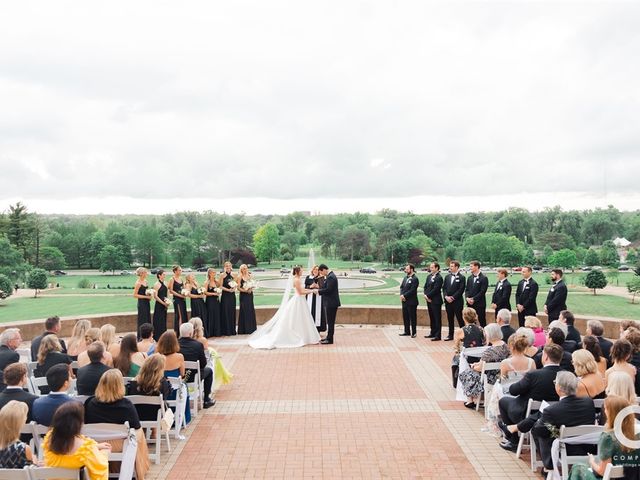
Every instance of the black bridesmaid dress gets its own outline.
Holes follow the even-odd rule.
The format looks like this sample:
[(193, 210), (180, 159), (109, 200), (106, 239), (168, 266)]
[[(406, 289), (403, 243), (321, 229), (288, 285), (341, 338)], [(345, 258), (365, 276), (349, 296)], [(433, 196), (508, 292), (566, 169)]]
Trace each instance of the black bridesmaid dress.
[[(208, 336), (218, 337), (222, 335), (222, 328), (220, 307), (220, 303), (217, 296), (207, 296), (206, 303), (207, 318), (205, 324), (205, 328), (208, 332)], [(209, 286), (207, 292), (213, 293), (216, 287)]]
[[(150, 299), (144, 299), (138, 298), (137, 307), (138, 314), (137, 319), (137, 326), (139, 331), (141, 325), (145, 323), (151, 323)], [(141, 284), (138, 289), (138, 295), (146, 295), (147, 286)]]
[[(235, 316), (236, 308), (236, 297), (235, 292), (222, 291), (221, 307), (222, 329), (222, 335), (227, 336), (236, 335), (236, 320)], [(234, 280), (230, 274), (224, 276), (222, 285), (226, 288), (230, 288), (229, 283)]]
[[(191, 308), (191, 318), (197, 317), (201, 319), (203, 323), (205, 330), (205, 334), (207, 333), (206, 330), (205, 321), (207, 318), (207, 314), (204, 299), (200, 298), (190, 298)], [(191, 287), (191, 295), (198, 295), (198, 288)]]
[[(154, 340), (158, 340), (161, 335), (166, 331), (167, 321), (167, 307), (162, 304), (156, 300), (153, 315)], [(167, 287), (162, 281), (157, 293), (157, 298), (158, 298), (164, 301), (167, 297), (168, 291)]]
[[(179, 328), (181, 324), (187, 322), (188, 320), (186, 304), (186, 298), (180, 298), (175, 295), (173, 296), (174, 310), (174, 330), (179, 338)], [(179, 282), (174, 279), (173, 284), (173, 291), (181, 294), (182, 289), (184, 284)]]
[[(253, 299), (253, 293), (247, 293), (240, 291), (240, 305), (238, 323), (238, 334), (251, 334), (257, 329), (256, 324), (256, 317)], [(244, 288), (245, 281), (241, 278), (239, 287)]]
[[(305, 279), (305, 288), (308, 290), (313, 283), (318, 283), (319, 287), (323, 286), (323, 280), (321, 277), (317, 277), (307, 276)], [(319, 327), (316, 325), (317, 330), (320, 332), (326, 331), (327, 327), (325, 310), (321, 305), (320, 310), (320, 314), (321, 318)], [(306, 296), (312, 295), (311, 306), (311, 314), (315, 323), (316, 317), (316, 305), (319, 300), (318, 295), (314, 294), (309, 294)]]

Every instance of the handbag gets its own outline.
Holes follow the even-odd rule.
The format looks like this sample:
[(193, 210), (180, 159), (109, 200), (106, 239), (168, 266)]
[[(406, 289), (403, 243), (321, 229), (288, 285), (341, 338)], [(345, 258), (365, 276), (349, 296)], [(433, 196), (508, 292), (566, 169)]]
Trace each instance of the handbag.
[(161, 429), (162, 433), (164, 433), (169, 432), (173, 425), (174, 421), (174, 413), (170, 408), (166, 408), (165, 412), (161, 421)]

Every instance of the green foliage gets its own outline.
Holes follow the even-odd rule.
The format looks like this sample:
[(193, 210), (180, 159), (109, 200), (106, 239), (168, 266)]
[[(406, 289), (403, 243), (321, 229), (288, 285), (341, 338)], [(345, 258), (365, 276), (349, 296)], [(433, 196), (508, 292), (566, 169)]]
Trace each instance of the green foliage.
[(600, 258), (597, 251), (595, 249), (591, 248), (587, 251), (587, 252), (583, 260), (583, 263), (588, 266), (594, 266), (599, 264), (600, 262)]
[(64, 255), (57, 247), (45, 246), (40, 249), (39, 258), (39, 266), (48, 271), (58, 270), (66, 268), (66, 261)]
[(2, 292), (3, 298), (5, 298), (13, 293), (13, 285), (10, 279), (6, 275), (0, 274), (0, 291)]
[(608, 266), (617, 267), (619, 264), (619, 256), (615, 245), (612, 240), (608, 240), (603, 243), (602, 247), (599, 253), (601, 265)]
[(23, 259), (22, 254), (12, 245), (6, 237), (0, 235), (0, 273), (15, 279), (24, 275), (28, 268), (28, 266)]
[(547, 246), (554, 250), (559, 250), (564, 248), (573, 249), (575, 248), (575, 242), (572, 237), (564, 233), (560, 232), (546, 232), (536, 235), (536, 242), (539, 246), (543, 248)]
[(37, 297), (38, 290), (47, 289), (47, 272), (43, 269), (39, 268), (35, 268), (28, 273), (27, 280), (27, 287), (35, 290), (35, 297)]
[(477, 234), (466, 238), (462, 246), (465, 260), (475, 260), (492, 265), (501, 266), (516, 266), (522, 263), (526, 256), (527, 252), (524, 243), (515, 237), (497, 233), (485, 233), (483, 234)]
[(77, 286), (78, 288), (83, 289), (87, 289), (91, 288), (93, 284), (92, 283), (88, 278), (82, 278), (78, 281)]
[(601, 209), (597, 209), (593, 211), (588, 211), (585, 215), (583, 225), (583, 237), (587, 244), (593, 245), (597, 245), (601, 244), (607, 240), (611, 240), (622, 231), (622, 222), (620, 212), (610, 205), (606, 210)]
[(119, 248), (113, 245), (107, 245), (102, 248), (99, 254), (99, 258), (98, 258), (101, 272), (105, 272), (108, 271), (115, 272), (115, 270), (119, 270), (124, 268), (125, 262), (122, 254)]
[(138, 231), (135, 244), (138, 260), (145, 265), (151, 266), (155, 259), (156, 264), (161, 263), (163, 244), (160, 238), (159, 232), (155, 225), (147, 224), (141, 227)]
[(268, 223), (258, 229), (253, 237), (254, 251), (259, 261), (265, 261), (269, 263), (274, 259), (279, 252), (280, 244), (280, 238), (277, 227), (274, 224)]
[(639, 261), (638, 252), (634, 249), (630, 249), (627, 254), (625, 261), (627, 264), (632, 266), (637, 265)]
[(632, 302), (630, 303), (635, 303), (635, 298), (639, 293), (640, 295), (640, 277), (637, 276), (633, 278), (628, 282), (627, 283), (627, 288), (630, 294), (632, 294)]
[(588, 288), (593, 289), (594, 296), (596, 294), (596, 290), (604, 288), (607, 284), (607, 280), (604, 274), (601, 270), (592, 270), (586, 275), (584, 284)]
[(370, 251), (370, 232), (369, 228), (362, 228), (356, 225), (349, 225), (337, 234), (336, 249), (337, 255), (344, 260), (348, 260), (352, 261), (357, 260), (362, 260)]
[(577, 258), (575, 253), (573, 250), (565, 249), (561, 250), (553, 253), (548, 260), (548, 264), (553, 267), (565, 269), (574, 269), (577, 265)]
[(183, 236), (180, 236), (170, 243), (170, 251), (173, 257), (173, 260), (179, 265), (191, 265), (196, 252), (195, 245), (192, 240)]

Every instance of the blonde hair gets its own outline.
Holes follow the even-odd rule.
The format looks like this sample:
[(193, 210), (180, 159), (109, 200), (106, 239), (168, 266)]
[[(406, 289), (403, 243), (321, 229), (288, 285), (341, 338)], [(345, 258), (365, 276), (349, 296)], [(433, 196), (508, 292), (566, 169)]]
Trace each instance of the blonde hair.
[(101, 329), (97, 327), (92, 327), (87, 330), (84, 337), (87, 346), (94, 342), (99, 341), (101, 340), (102, 334)]
[(204, 331), (203, 323), (201, 319), (198, 317), (194, 317), (188, 322), (193, 325), (194, 329), (193, 336), (192, 338), (196, 339), (205, 338)]
[(95, 397), (99, 402), (108, 403), (114, 402), (123, 398), (125, 394), (125, 389), (123, 376), (120, 370), (113, 368), (103, 373), (97, 386), (95, 392)]
[(313, 272), (315, 269), (319, 269), (319, 266), (318, 265), (314, 265), (311, 267), (310, 274), (314, 275), (313, 274)]
[(53, 334), (50, 334), (43, 337), (39, 348), (37, 357), (37, 361), (39, 365), (43, 365), (46, 357), (51, 352), (62, 352), (62, 348), (59, 340), (57, 336)]
[(630, 403), (635, 405), (636, 397), (634, 383), (630, 375), (624, 372), (618, 371), (611, 371), (608, 376), (607, 380), (607, 384), (605, 392), (607, 397), (611, 395), (622, 397)]
[(115, 327), (111, 324), (105, 324), (100, 328), (101, 334), (101, 339), (107, 349), (113, 344), (116, 343), (116, 331)]
[(589, 374), (596, 373), (598, 370), (598, 366), (592, 353), (587, 350), (583, 349), (579, 349), (572, 353), (572, 362), (574, 366), (576, 376), (580, 377)]
[(226, 261), (224, 264), (224, 268), (225, 267), (229, 266), (233, 268), (233, 266), (231, 262), (230, 261)]
[(3, 425), (0, 429), (0, 449), (4, 449), (19, 439), (22, 426), (26, 423), (29, 408), (26, 403), (14, 400), (10, 400), (0, 411), (0, 425)]
[(194, 273), (188, 273), (185, 278), (186, 278), (186, 282), (190, 284), (191, 285), (197, 286), (198, 284)]
[(147, 269), (143, 267), (138, 267), (135, 272), (135, 274), (139, 277), (143, 275), (148, 273)]
[(478, 317), (477, 313), (473, 308), (467, 307), (463, 309), (462, 316), (465, 323), (470, 324), (477, 324), (478, 322)]
[(164, 373), (166, 361), (166, 356), (156, 353), (146, 359), (139, 372), (136, 378), (138, 387), (141, 392), (147, 395), (156, 394), (160, 392), (162, 381), (164, 377)]
[[(624, 398), (616, 395), (611, 396), (607, 396), (604, 403), (604, 408), (607, 419), (605, 427), (608, 431), (613, 430), (616, 418), (623, 409), (631, 405), (635, 405), (635, 398), (633, 403)], [(632, 413), (625, 415), (621, 426), (622, 432), (627, 439), (635, 439), (635, 417)], [(630, 452), (631, 449), (621, 444), (621, 449), (625, 452)]]
[(537, 317), (533, 316), (526, 316), (525, 319), (525, 327), (532, 328), (539, 328), (543, 327), (541, 322)]
[(86, 319), (79, 319), (75, 324), (73, 328), (71, 337), (69, 341), (68, 347), (72, 348), (85, 342), (85, 337), (87, 332), (91, 327), (91, 322)]
[[(215, 269), (211, 268), (210, 267), (207, 271), (207, 281), (211, 284), (210, 282), (213, 281), (214, 285), (217, 285), (216, 274), (217, 273)], [(213, 278), (211, 278), (211, 273), (213, 273)]]

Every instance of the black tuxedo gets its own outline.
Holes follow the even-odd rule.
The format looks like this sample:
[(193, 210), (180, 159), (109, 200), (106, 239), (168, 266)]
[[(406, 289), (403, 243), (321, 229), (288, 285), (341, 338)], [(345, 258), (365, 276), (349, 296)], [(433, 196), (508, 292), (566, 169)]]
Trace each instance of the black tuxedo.
[(548, 320), (550, 322), (558, 319), (561, 311), (567, 309), (566, 303), (567, 295), (567, 288), (563, 280), (558, 280), (550, 289), (545, 304), (547, 308)]
[(443, 281), (442, 275), (438, 272), (434, 275), (430, 275), (426, 278), (424, 288), (424, 294), (430, 301), (427, 302), (427, 308), (430, 320), (431, 335), (435, 338), (441, 339), (441, 329), (442, 323), (441, 319), (442, 315), (442, 307), (443, 299), (442, 295)]
[(496, 305), (495, 312), (495, 317), (497, 320), (497, 315), (499, 310), (503, 309), (507, 309), (511, 311), (510, 299), (512, 291), (512, 287), (509, 281), (506, 279), (502, 281), (502, 284), (498, 282), (493, 293), (491, 303)]
[(327, 320), (328, 330), (326, 340), (333, 342), (336, 318), (338, 309), (341, 305), (338, 286), (338, 280), (334, 272), (332, 270), (326, 277), (324, 284), (318, 291), (318, 295), (322, 295), (322, 305), (325, 310), (325, 315)]
[(6, 345), (2, 345), (0, 348), (0, 391), (4, 390), (6, 386), (3, 379), (3, 372), (4, 368), (10, 364), (20, 362), (20, 355), (16, 351), (12, 350)]
[[(480, 271), (477, 276), (471, 275), (468, 278), (465, 293), (467, 300), (467, 305), (475, 310), (478, 316), (479, 322), (481, 327), (486, 327), (486, 294), (488, 287), (488, 278)], [(468, 303), (469, 298), (474, 300), (473, 304)]]
[[(207, 367), (207, 361), (202, 343), (195, 339), (186, 337), (182, 337), (179, 339), (180, 351), (184, 357), (185, 361), (190, 361), (199, 362), (200, 369), (202, 380), (204, 381), (205, 401), (208, 400), (211, 393), (213, 382), (213, 372), (211, 368)], [(195, 370), (191, 369), (187, 369), (189, 376), (189, 382), (195, 381)]]
[(520, 280), (517, 287), (515, 297), (516, 305), (522, 305), (525, 309), (521, 312), (518, 311), (518, 319), (520, 328), (524, 326), (526, 316), (535, 316), (538, 312), (536, 301), (539, 287), (536, 281), (531, 276), (527, 282), (525, 279)]
[(14, 400), (22, 402), (28, 404), (28, 410), (27, 423), (32, 420), (32, 410), (33, 402), (39, 397), (28, 392), (22, 389), (13, 388), (9, 388), (4, 390), (0, 395), (0, 409), (6, 405), (9, 401)]
[(566, 340), (572, 340), (576, 342), (578, 348), (581, 343), (582, 339), (581, 338), (580, 332), (576, 329), (574, 325), (567, 325), (568, 329), (568, 333), (566, 337)]
[(453, 338), (454, 330), (454, 315), (457, 320), (460, 328), (464, 327), (464, 322), (462, 317), (463, 303), (463, 296), (465, 288), (465, 277), (459, 272), (455, 274), (448, 273), (443, 283), (443, 298), (448, 296), (454, 298), (453, 302), (450, 303), (445, 300), (445, 308), (447, 315), (449, 331), (448, 336), (449, 338)]
[(78, 369), (77, 374), (77, 389), (79, 395), (88, 395), (90, 396), (95, 395), (96, 388), (104, 372), (110, 370), (110, 367), (100, 362), (95, 363), (91, 363)]
[[(563, 398), (558, 402), (546, 407), (535, 424), (532, 429), (532, 434), (540, 452), (545, 468), (553, 468), (551, 456), (551, 447), (554, 439), (546, 425), (548, 424), (556, 426), (559, 429), (562, 424), (568, 427), (583, 425), (593, 425), (595, 422), (595, 409), (593, 400), (588, 397), (579, 397), (572, 395)], [(567, 445), (567, 455), (586, 455), (589, 453), (595, 453), (595, 445)]]
[[(53, 332), (44, 331), (41, 335), (34, 338), (31, 343), (31, 356), (32, 361), (37, 361), (37, 356), (41, 341), (44, 336), (51, 334), (57, 335)], [(60, 343), (62, 348), (62, 354), (67, 352), (66, 344), (62, 338), (58, 337)]]
[(400, 287), (400, 295), (404, 296), (404, 301), (402, 301), (402, 310), (404, 326), (404, 333), (415, 335), (417, 327), (417, 307), (419, 303), (417, 293), (419, 282), (418, 278), (414, 273), (404, 278)]
[[(574, 367), (572, 361), (572, 355), (568, 351), (564, 350), (562, 359), (559, 365), (561, 371), (567, 371), (574, 372)], [(543, 351), (543, 347), (541, 347), (538, 352), (533, 358), (537, 369), (543, 368), (542, 357)]]

